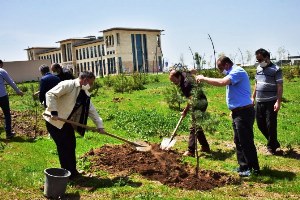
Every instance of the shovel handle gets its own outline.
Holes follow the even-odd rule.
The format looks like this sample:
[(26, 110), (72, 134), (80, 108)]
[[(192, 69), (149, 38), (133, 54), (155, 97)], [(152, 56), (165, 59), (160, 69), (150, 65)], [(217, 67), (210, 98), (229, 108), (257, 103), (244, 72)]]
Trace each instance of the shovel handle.
[[(58, 117), (57, 118), (58, 120), (71, 124), (81, 127), (86, 128), (84, 129), (90, 130), (96, 132), (98, 132), (98, 129), (93, 127), (88, 126), (80, 123), (65, 119)], [(103, 133), (101, 133), (107, 135), (122, 141), (137, 147), (144, 147), (144, 146), (127, 140), (118, 136), (105, 132)], [(51, 115), (44, 113), (43, 114), (44, 116), (51, 117)]]
[(171, 140), (172, 139), (176, 136), (177, 129), (178, 129), (180, 124), (182, 121), (184, 117), (182, 114), (173, 132), (171, 136)]

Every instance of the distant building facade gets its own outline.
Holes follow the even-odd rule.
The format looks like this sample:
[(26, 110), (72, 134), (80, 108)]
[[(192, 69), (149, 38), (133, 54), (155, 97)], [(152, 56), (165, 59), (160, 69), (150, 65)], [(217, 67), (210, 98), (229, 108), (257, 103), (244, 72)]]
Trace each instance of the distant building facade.
[(101, 31), (104, 35), (101, 37), (90, 36), (82, 38), (72, 38), (58, 41), (60, 47), (28, 47), (27, 49), (28, 60), (39, 60), (50, 59), (52, 63), (58, 63), (64, 67), (73, 69), (75, 75), (78, 75), (82, 71), (93, 71), (98, 76), (102, 76), (112, 74), (139, 72), (154, 72), (161, 71), (163, 66), (161, 42), (161, 32), (164, 30), (153, 29), (131, 28), (125, 28), (117, 27)]

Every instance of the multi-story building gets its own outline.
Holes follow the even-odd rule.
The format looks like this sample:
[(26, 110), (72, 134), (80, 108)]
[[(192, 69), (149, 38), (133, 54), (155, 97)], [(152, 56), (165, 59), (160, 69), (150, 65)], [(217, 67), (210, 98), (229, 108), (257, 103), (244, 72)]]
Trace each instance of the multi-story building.
[(73, 69), (75, 74), (76, 75), (85, 70), (93, 71), (97, 76), (101, 76), (111, 74), (139, 72), (156, 72), (161, 70), (163, 65), (162, 60), (163, 53), (161, 47), (161, 33), (163, 30), (154, 29), (132, 28), (123, 28), (117, 27), (100, 31), (104, 34), (101, 37), (89, 36), (82, 38), (74, 38), (66, 39), (56, 42), (60, 44), (58, 48), (52, 47), (31, 47), (24, 50), (27, 50), (28, 60), (37, 60), (50, 59), (52, 63), (58, 63), (64, 67)]

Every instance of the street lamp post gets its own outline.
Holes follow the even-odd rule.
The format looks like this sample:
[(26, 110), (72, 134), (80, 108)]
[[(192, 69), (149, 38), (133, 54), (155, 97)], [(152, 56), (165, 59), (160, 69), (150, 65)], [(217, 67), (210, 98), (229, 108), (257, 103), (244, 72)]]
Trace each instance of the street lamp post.
[(195, 60), (194, 55), (189, 45), (189, 49), (192, 55), (193, 61), (193, 65), (195, 70)]
[(244, 65), (244, 63), (242, 51), (241, 51), (239, 47), (238, 49), (241, 54), (242, 60), (243, 67)]
[(215, 48), (211, 37), (209, 33), (208, 35), (210, 40), (211, 41), (214, 53), (215, 65), (215, 71), (216, 69), (216, 58), (215, 54), (216, 54)]

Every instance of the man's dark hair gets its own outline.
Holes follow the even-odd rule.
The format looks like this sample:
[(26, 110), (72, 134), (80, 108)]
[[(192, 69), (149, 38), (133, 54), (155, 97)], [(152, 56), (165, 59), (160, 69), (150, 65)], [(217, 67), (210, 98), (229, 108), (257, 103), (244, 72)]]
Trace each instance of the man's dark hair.
[(84, 72), (80, 72), (79, 77), (81, 79), (87, 78), (91, 79), (95, 79), (96, 78), (93, 72), (89, 71), (82, 71)]
[(222, 65), (225, 65), (227, 63), (233, 65), (233, 63), (229, 57), (225, 56), (221, 56), (218, 60)]
[[(171, 75), (177, 78), (181, 77), (182, 76), (182, 72), (178, 70), (174, 70), (175, 72)], [(172, 69), (171, 71), (173, 71)]]
[(61, 66), (57, 63), (53, 63), (55, 64), (52, 64), (52, 68), (53, 66), (57, 71), (57, 69), (61, 69), (60, 70), (61, 73), (63, 71)]
[(270, 53), (266, 50), (262, 48), (258, 49), (255, 53), (255, 55), (258, 55), (259, 54), (263, 56), (263, 58), (270, 58)]
[(49, 66), (45, 65), (41, 65), (39, 68), (39, 70), (43, 75), (49, 72), (50, 72)]
[(4, 61), (0, 60), (0, 64), (3, 64), (3, 62)]

